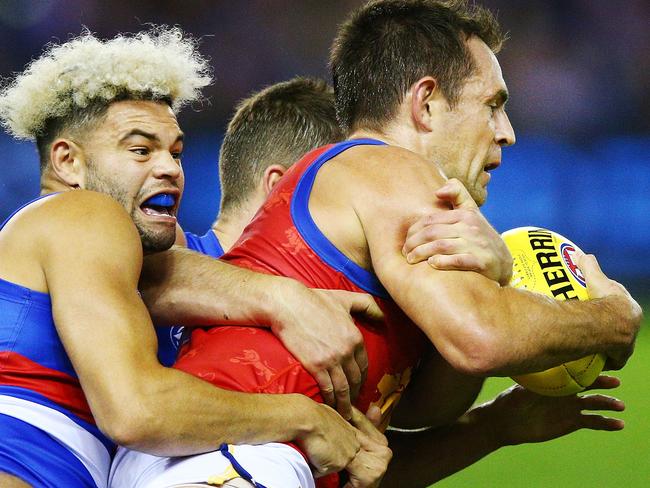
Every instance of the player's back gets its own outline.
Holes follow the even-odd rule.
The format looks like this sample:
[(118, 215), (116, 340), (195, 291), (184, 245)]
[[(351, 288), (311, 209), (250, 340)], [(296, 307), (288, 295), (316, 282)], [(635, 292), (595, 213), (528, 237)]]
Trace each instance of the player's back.
[[(394, 304), (375, 275), (357, 264), (343, 253), (322, 233), (312, 217), (309, 207), (310, 196), (318, 172), (327, 162), (349, 148), (367, 144), (378, 145), (382, 143), (372, 140), (355, 140), (320, 148), (308, 154), (285, 174), (233, 248), (224, 256), (225, 260), (257, 271), (291, 277), (310, 287), (365, 292), (375, 296), (386, 317), (384, 323), (357, 322), (363, 335), (369, 357), (368, 375), (355, 406), (363, 410), (373, 403), (382, 406), (384, 422), (388, 421), (389, 414), (410, 376), (410, 372), (428, 342), (418, 329)], [(227, 388), (272, 393), (300, 392), (320, 401), (317, 385), (268, 329), (218, 327), (208, 331), (200, 330), (194, 331), (189, 349), (179, 358), (178, 367)]]

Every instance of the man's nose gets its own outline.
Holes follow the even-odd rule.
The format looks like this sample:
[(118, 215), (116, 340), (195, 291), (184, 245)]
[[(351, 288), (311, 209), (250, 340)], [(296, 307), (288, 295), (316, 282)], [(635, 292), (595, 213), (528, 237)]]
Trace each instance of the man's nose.
[(503, 147), (514, 145), (516, 141), (516, 137), (512, 126), (508, 116), (505, 111), (501, 111), (498, 115), (495, 136), (496, 143)]

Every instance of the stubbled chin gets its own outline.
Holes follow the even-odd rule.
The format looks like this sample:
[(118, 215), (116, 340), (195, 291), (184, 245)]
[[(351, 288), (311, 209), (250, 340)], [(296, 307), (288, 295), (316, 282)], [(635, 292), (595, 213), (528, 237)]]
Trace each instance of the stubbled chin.
[(478, 206), (480, 206), (484, 204), (487, 197), (487, 189), (488, 188), (480, 186), (482, 187), (475, 187), (473, 191), (470, 192), (470, 194), (477, 205)]

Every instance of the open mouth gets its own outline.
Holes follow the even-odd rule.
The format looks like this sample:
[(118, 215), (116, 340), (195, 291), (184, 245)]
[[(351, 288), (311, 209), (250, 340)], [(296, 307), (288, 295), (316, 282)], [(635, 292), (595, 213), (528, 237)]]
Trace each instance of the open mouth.
[(500, 164), (500, 162), (495, 162), (497, 161), (489, 163), (488, 164), (484, 166), (484, 171), (487, 172), (491, 171), (497, 168)]
[(177, 196), (169, 193), (160, 193), (146, 200), (140, 207), (143, 213), (150, 216), (175, 218), (174, 212), (177, 199)]

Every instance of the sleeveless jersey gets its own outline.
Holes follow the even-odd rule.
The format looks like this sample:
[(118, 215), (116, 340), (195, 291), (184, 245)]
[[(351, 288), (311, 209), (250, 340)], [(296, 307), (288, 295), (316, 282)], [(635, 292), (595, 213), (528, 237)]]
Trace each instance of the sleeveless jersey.
[[(51, 300), (49, 295), (0, 279), (0, 414), (18, 419), (46, 432), (79, 458), (88, 470), (98, 486), (105, 486), (114, 445), (96, 426), (77, 376), (60, 340), (53, 321)], [(52, 195), (47, 195), (30, 202), (17, 210), (0, 226), (0, 231), (14, 215), (31, 203)]]
[[(363, 335), (369, 359), (368, 376), (354, 405), (363, 412), (373, 403), (381, 408), (383, 429), (387, 426), (391, 413), (410, 378), (410, 374), (430, 341), (394, 303), (375, 275), (350, 260), (331, 243), (317, 227), (308, 210), (309, 196), (319, 169), (332, 158), (351, 147), (364, 144), (378, 145), (383, 143), (369, 139), (359, 139), (323, 147), (310, 152), (300, 161), (291, 167), (276, 186), (233, 248), (221, 259), (258, 272), (291, 277), (312, 288), (339, 289), (372, 294), (385, 314), (385, 322), (380, 324), (358, 320), (357, 324)], [(318, 401), (322, 401), (317, 383), (268, 329), (229, 326), (193, 330), (190, 342), (183, 350), (175, 367), (200, 377), (220, 387), (249, 392), (282, 393), (303, 393)]]
[[(184, 333), (186, 327), (178, 326), (156, 326), (155, 329), (158, 341), (158, 357), (159, 361), (163, 366), (170, 367), (174, 364), (180, 348), (184, 343), (186, 337)], [(187, 248), (215, 258), (220, 258), (223, 254), (223, 250), (216, 234), (210, 229), (205, 235), (199, 236), (189, 232), (184, 232), (187, 243)]]

